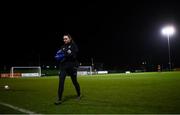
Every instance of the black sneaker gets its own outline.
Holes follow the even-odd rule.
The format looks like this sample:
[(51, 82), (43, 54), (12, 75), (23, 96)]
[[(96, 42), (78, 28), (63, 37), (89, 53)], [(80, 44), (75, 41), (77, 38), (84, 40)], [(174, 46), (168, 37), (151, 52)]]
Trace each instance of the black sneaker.
[(60, 100), (57, 101), (53, 104), (58, 105), (59, 105), (63, 102)]

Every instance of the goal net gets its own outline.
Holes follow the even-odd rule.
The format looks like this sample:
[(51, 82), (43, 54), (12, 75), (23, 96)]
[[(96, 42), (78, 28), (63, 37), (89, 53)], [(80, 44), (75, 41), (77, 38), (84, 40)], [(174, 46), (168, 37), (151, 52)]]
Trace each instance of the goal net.
[(92, 66), (79, 66), (77, 70), (77, 74), (80, 75), (92, 75)]
[(41, 67), (39, 66), (25, 67), (19, 67), (15, 66), (17, 67), (11, 67), (10, 73), (10, 77), (14, 78), (15, 77), (41, 77)]

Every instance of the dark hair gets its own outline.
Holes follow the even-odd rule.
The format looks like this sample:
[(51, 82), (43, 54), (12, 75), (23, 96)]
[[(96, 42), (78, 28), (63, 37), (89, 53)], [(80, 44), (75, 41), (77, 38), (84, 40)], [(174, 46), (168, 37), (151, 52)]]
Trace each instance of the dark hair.
[(68, 36), (71, 40), (72, 39), (71, 35), (69, 33), (65, 33), (64, 36)]
[(64, 33), (63, 37), (64, 36), (68, 36), (71, 40), (71, 42), (75, 42), (74, 41), (72, 37), (69, 33)]

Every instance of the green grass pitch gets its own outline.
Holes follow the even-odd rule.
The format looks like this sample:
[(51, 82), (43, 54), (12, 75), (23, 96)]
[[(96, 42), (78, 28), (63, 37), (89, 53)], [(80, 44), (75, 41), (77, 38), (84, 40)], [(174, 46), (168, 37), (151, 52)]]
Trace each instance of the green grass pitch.
[[(58, 76), (51, 77), (31, 78), (0, 78), (0, 102), (7, 103), (20, 108), (26, 109), (32, 111), (36, 113), (45, 114), (67, 113), (72, 114), (81, 114), (79, 113), (88, 114), (127, 114), (138, 114), (142, 113), (149, 114), (153, 114), (180, 113), (180, 72), (155, 72), (153, 73), (142, 73), (120, 74), (94, 75), (92, 76), (79, 76), (78, 79), (83, 97), (80, 101), (76, 100), (76, 93), (71, 81), (70, 77), (67, 77), (65, 83), (65, 87), (63, 95), (64, 102), (60, 105), (53, 105), (57, 98)], [(1, 105), (0, 105), (0, 113), (22, 113), (18, 111)], [(10, 90), (6, 90), (2, 87), (6, 84), (10, 86)]]

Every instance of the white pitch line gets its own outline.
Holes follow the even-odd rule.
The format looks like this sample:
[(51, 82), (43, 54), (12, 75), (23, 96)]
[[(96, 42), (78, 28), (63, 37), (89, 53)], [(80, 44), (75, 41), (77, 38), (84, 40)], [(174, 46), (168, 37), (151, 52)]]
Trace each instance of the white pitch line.
[(25, 109), (14, 106), (6, 103), (0, 102), (0, 105), (2, 105), (13, 109), (19, 111), (23, 113), (30, 114), (36, 114), (36, 113)]

